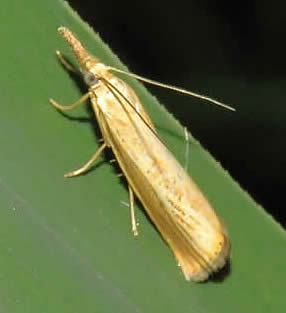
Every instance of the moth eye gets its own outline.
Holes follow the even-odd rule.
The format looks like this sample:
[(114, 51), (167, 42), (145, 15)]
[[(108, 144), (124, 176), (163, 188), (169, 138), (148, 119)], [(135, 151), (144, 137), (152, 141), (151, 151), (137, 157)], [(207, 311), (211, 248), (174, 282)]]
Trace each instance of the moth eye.
[(87, 85), (92, 86), (97, 84), (98, 83), (98, 79), (96, 75), (90, 72), (85, 72), (84, 75), (84, 79)]

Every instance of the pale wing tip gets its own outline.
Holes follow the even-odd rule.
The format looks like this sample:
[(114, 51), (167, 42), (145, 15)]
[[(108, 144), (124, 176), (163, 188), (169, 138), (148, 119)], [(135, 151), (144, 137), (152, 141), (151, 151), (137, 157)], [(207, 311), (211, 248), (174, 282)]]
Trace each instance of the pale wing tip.
[[(230, 256), (230, 252), (231, 248), (230, 242), (226, 236), (226, 239), (223, 247), (221, 251), (213, 261), (209, 264), (209, 268), (206, 268), (202, 267), (200, 271), (190, 273), (181, 266), (181, 268), (185, 277), (186, 281), (202, 282), (206, 281), (211, 275), (217, 272), (225, 266)], [(210, 268), (212, 269), (210, 272)]]
[(194, 275), (195, 274), (190, 275), (186, 273), (183, 271), (184, 276), (187, 281), (201, 282), (205, 281), (209, 277), (209, 273), (207, 271), (203, 270), (199, 272)]

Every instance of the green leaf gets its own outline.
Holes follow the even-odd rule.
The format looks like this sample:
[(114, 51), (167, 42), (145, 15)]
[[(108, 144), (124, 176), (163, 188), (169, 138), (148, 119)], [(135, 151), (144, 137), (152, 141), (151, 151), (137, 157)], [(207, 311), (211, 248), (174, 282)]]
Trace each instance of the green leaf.
[[(69, 104), (76, 100), (85, 92), (85, 88), (66, 73), (57, 61), (54, 51), (58, 49), (70, 57), (72, 52), (56, 32), (57, 26), (64, 25), (74, 31), (88, 49), (107, 64), (123, 68), (119, 60), (90, 28), (63, 2), (53, 0), (44, 2), (32, 0), (21, 1), (2, 1), (0, 14), (2, 35), (0, 84), (1, 88), (0, 140), (1, 144), (0, 203), (0, 278), (1, 312), (53, 313), (58, 312), (133, 312), (281, 312), (285, 305), (284, 289), (286, 250), (285, 231), (248, 196), (194, 139), (190, 139), (188, 166), (189, 172), (213, 204), (228, 227), (233, 249), (229, 271), (204, 284), (186, 282), (170, 251), (142, 210), (137, 210), (140, 236), (134, 238), (131, 232), (128, 209), (124, 203), (129, 202), (125, 182), (117, 177), (114, 167), (102, 158), (88, 175), (68, 180), (63, 178), (64, 173), (80, 166), (97, 150), (100, 135), (92, 113), (88, 107), (83, 106), (70, 114), (74, 119), (66, 117), (56, 111), (48, 102), (50, 96), (63, 103)], [(161, 136), (183, 164), (186, 146), (183, 127), (151, 96), (141, 84), (125, 77), (138, 94), (155, 123)]]

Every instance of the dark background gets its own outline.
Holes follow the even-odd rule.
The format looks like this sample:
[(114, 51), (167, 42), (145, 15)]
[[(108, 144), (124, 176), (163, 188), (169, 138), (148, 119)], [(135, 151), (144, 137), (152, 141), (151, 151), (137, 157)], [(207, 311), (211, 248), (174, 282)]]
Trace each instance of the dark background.
[(70, 0), (70, 4), (95, 30), (129, 68), (133, 72), (149, 78), (179, 86), (208, 95), (236, 107), (237, 113), (230, 113), (211, 105), (157, 88), (148, 87), (159, 99), (192, 133), (199, 140), (257, 202), (261, 204), (285, 227), (286, 223), (285, 207), (283, 198), (286, 169), (285, 153), (286, 117), (286, 1), (223, 0), (213, 1), (209, 0), (145, 1), (110, 1), (94, 0), (90, 1)]

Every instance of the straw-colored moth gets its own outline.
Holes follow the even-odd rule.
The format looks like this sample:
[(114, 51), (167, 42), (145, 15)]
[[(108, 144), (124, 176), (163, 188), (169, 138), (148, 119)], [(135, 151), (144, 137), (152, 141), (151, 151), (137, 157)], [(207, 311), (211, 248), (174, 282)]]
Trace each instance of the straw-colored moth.
[[(123, 81), (111, 73), (114, 72), (123, 73), (145, 82), (157, 85), (212, 102), (230, 109), (233, 109), (215, 100), (175, 87), (159, 83), (103, 64), (96, 58), (90, 55), (71, 31), (64, 27), (59, 27), (59, 32), (70, 45), (80, 65), (85, 80), (90, 90), (71, 106), (64, 106), (51, 99), (51, 104), (59, 110), (64, 111), (70, 110), (78, 106), (89, 98), (97, 119), (103, 138), (103, 144), (86, 164), (80, 168), (65, 175), (65, 177), (73, 177), (86, 172), (95, 161), (105, 148), (111, 148), (128, 183), (132, 228), (135, 235), (137, 234), (136, 222), (134, 212), (134, 193), (140, 201), (153, 222), (175, 255), (187, 280), (202, 281), (206, 280), (210, 274), (223, 267), (230, 255), (230, 243), (223, 224), (208, 201), (190, 177), (159, 138), (150, 118), (146, 112), (132, 88)], [(59, 52), (57, 52), (60, 59), (65, 66), (70, 69), (70, 65), (65, 60)]]

